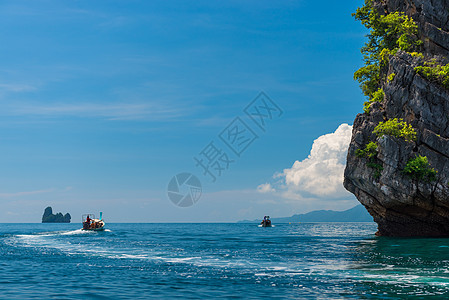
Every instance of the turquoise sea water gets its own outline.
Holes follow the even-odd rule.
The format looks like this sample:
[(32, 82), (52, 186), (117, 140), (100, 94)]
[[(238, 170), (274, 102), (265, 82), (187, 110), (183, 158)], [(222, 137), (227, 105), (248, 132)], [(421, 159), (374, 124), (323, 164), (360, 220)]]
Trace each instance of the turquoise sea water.
[(108, 230), (104, 232), (82, 232), (79, 224), (0, 224), (0, 299), (184, 299), (225, 298), (260, 299), (266, 297), (278, 299), (348, 299), (392, 299), (429, 296), (449, 297), (449, 239), (405, 239), (375, 237), (376, 225), (372, 223), (306, 223), (302, 224), (278, 224), (272, 228), (260, 228), (253, 224), (107, 224)]

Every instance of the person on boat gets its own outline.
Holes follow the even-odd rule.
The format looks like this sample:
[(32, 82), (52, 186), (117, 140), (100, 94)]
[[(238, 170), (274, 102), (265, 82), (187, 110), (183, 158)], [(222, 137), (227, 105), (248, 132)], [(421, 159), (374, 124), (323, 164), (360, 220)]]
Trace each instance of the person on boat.
[(260, 223), (264, 226), (266, 226), (270, 224), (272, 222), (269, 220), (269, 216), (264, 216), (264, 218), (262, 222)]
[(90, 225), (90, 220), (91, 220), (89, 216), (88, 214), (85, 222), (83, 222), (83, 229), (89, 229)]

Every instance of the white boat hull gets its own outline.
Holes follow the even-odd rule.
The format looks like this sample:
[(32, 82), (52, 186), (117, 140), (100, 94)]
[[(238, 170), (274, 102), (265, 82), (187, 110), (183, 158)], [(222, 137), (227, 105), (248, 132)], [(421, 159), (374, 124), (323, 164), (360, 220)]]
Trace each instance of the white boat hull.
[(105, 227), (104, 229), (104, 226), (100, 228), (95, 228), (83, 229), (81, 230), (88, 231), (104, 231)]

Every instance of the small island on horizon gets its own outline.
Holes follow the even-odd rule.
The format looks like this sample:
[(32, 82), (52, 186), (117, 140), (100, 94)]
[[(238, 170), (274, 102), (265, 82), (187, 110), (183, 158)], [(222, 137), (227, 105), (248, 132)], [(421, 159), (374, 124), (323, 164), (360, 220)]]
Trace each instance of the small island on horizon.
[(53, 214), (52, 207), (48, 206), (44, 211), (44, 213), (42, 217), (42, 223), (70, 223), (71, 219), (71, 215), (68, 213), (67, 213), (64, 215), (60, 212), (56, 214)]

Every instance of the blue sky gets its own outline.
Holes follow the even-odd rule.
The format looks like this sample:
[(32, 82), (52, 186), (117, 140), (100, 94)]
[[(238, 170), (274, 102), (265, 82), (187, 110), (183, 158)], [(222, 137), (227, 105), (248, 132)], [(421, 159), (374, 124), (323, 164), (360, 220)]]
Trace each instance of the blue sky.
[[(51, 205), (55, 211), (70, 212), (75, 223), (82, 213), (103, 211), (106, 219), (112, 222), (192, 222), (231, 221), (256, 218), (265, 214), (285, 216), (317, 209), (346, 209), (358, 204), (353, 196), (340, 191), (324, 194), (287, 179), (283, 169), (294, 169), (293, 164), (307, 159), (316, 139), (336, 131), (342, 123), (351, 124), (365, 100), (351, 74), (362, 64), (359, 48), (363, 45), (365, 30), (350, 16), (363, 1), (198, 1), (194, 3), (182, 1), (1, 1), (0, 8), (0, 206), (0, 222), (39, 222), (45, 206)], [(257, 132), (259, 138), (213, 183), (195, 166), (193, 158), (237, 116), (244, 116), (243, 110), (263, 90), (285, 113), (269, 124), (265, 133)], [(178, 208), (167, 199), (166, 189), (170, 178), (179, 172), (193, 172), (203, 183), (203, 195), (197, 204), (188, 208)], [(327, 136), (332, 141), (339, 135)]]

